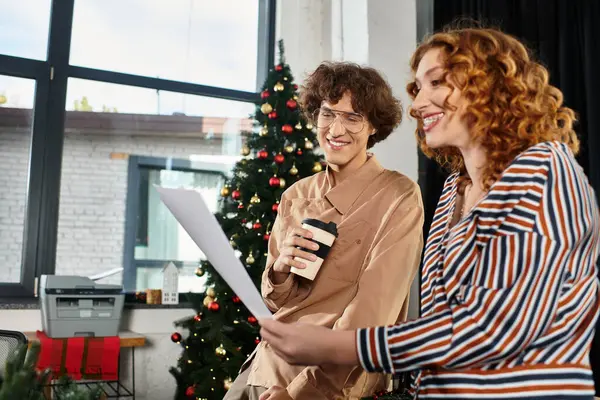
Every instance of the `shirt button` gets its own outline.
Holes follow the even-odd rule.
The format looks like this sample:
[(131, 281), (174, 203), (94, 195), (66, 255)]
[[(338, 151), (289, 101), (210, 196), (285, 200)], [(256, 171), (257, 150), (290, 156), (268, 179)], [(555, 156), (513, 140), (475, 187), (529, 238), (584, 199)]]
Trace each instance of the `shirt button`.
[(361, 244), (361, 240), (359, 238), (357, 241), (356, 239), (356, 244)]

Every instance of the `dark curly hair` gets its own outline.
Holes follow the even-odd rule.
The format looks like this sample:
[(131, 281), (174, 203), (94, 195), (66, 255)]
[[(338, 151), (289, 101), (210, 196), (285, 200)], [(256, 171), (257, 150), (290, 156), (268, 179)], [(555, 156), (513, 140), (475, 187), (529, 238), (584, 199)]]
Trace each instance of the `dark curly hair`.
[(394, 97), (390, 86), (379, 72), (374, 69), (347, 62), (324, 62), (307, 78), (301, 88), (300, 103), (307, 119), (311, 120), (314, 111), (320, 107), (323, 101), (337, 103), (343, 96), (346, 91), (350, 92), (352, 99), (352, 105), (355, 111), (364, 115), (377, 132), (369, 137), (367, 147), (369, 148), (388, 137), (395, 128), (400, 124), (402, 117), (402, 109), (400, 100)]
[[(486, 190), (495, 182), (514, 158), (529, 147), (542, 142), (555, 140), (566, 143), (576, 155), (579, 149), (579, 142), (572, 127), (576, 114), (569, 108), (562, 106), (563, 96), (560, 90), (549, 84), (548, 72), (545, 67), (533, 60), (528, 50), (519, 40), (496, 29), (484, 28), (469, 28), (455, 29), (450, 27), (429, 37), (418, 47), (409, 63), (414, 73), (425, 53), (432, 49), (440, 49), (444, 62), (445, 77), (444, 84), (452, 88), (454, 83), (467, 101), (465, 120), (470, 128), (472, 137), (480, 142), (487, 152), (488, 162), (483, 172), (483, 185)], [(422, 120), (412, 108), (408, 113), (419, 121), (416, 133), (418, 143), (425, 155), (435, 158), (441, 165), (461, 174), (461, 189), (468, 180), (462, 155), (456, 148), (431, 149), (427, 146), (422, 128)], [(417, 93), (415, 81), (407, 85), (408, 94), (414, 99)], [(453, 109), (446, 98), (445, 108)]]

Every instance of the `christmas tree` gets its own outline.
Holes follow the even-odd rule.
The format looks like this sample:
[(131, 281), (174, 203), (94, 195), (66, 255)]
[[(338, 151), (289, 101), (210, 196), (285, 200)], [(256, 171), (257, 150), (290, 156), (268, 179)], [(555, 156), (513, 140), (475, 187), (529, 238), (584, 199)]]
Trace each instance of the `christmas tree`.
[[(279, 41), (280, 61), (269, 73), (260, 95), (253, 118), (255, 122), (255, 132), (245, 134), (245, 142), (241, 151), (242, 159), (235, 165), (230, 179), (221, 190), (221, 203), (216, 217), (257, 288), (260, 288), (261, 278), (265, 265), (268, 242), (282, 193), (292, 184), (305, 177), (321, 171), (324, 166), (322, 157), (314, 152), (318, 144), (312, 124), (304, 118), (299, 109), (296, 85), (289, 67), (285, 62), (283, 43)], [(196, 272), (199, 277), (207, 273), (207, 291), (201, 296), (189, 296), (197, 313), (175, 324), (180, 331), (185, 331), (186, 338), (179, 332), (173, 333), (171, 339), (184, 348), (177, 366), (170, 370), (177, 382), (176, 399), (222, 399), (237, 374), (242, 364), (260, 341), (258, 321), (244, 306), (239, 299), (207, 261), (203, 261)]]

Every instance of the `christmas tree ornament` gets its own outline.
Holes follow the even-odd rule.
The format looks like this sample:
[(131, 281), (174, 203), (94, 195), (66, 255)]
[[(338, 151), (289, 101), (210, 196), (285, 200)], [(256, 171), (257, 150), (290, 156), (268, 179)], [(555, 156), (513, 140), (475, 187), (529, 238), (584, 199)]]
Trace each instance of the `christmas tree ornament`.
[(274, 162), (278, 164), (282, 164), (285, 160), (285, 157), (280, 153), (278, 153), (274, 158)]
[(294, 94), (293, 99), (297, 101), (298, 100), (298, 96), (296, 94), (295, 96)]
[(248, 322), (252, 324), (256, 324), (257, 322), (257, 321), (256, 317), (255, 317), (251, 315), (251, 316), (248, 317)]
[(238, 205), (238, 209), (244, 209), (244, 205), (240, 202)]
[(286, 145), (288, 146), (285, 146), (284, 151), (287, 153), (292, 153), (294, 151), (294, 147), (290, 145)]
[(261, 99), (265, 99), (269, 97), (270, 95), (270, 91), (269, 93), (268, 89), (265, 89), (265, 90), (261, 92)]
[(195, 387), (193, 386), (189, 386), (186, 390), (186, 396), (191, 397), (195, 395)]
[(251, 253), (246, 259), (246, 263), (251, 265), (254, 264), (255, 260), (255, 259)]
[(232, 299), (233, 303), (238, 304), (241, 302), (241, 298), (240, 300), (239, 296), (236, 295), (232, 297)]
[(229, 391), (233, 383), (231, 378), (228, 378), (224, 380), (223, 385), (225, 390), (228, 391)]
[(279, 204), (278, 202), (272, 205), (272, 210), (273, 212), (277, 212), (278, 210)]
[(264, 172), (262, 171), (264, 170), (259, 168), (258, 171), (260, 173)]
[(237, 242), (233, 240), (230, 240), (229, 242), (231, 247), (235, 249), (236, 247), (237, 249)]
[(296, 131), (297, 130), (301, 130), (302, 129), (302, 125), (299, 121), (295, 126)]
[(279, 64), (275, 66), (275, 70), (279, 72), (283, 70), (283, 65), (281, 64)]
[(209, 307), (210, 303), (211, 303), (215, 300), (214, 298), (209, 296), (205, 296), (205, 298), (203, 300), (203, 304), (205, 307)]
[(274, 86), (273, 90), (277, 92), (282, 91), (284, 90), (284, 86), (281, 82), (277, 82)]
[(315, 162), (312, 169), (312, 172), (317, 173), (322, 171), (322, 167), (320, 162)]
[(274, 176), (269, 179), (269, 185), (272, 187), (276, 187), (280, 185), (280, 178)]
[(243, 145), (240, 152), (242, 156), (248, 156), (250, 153), (250, 149), (247, 145)]
[(268, 128), (265, 124), (261, 129), (259, 133), (260, 136), (263, 137), (267, 136), (269, 132), (268, 133)]
[(195, 275), (199, 277), (202, 277), (204, 275), (205, 271), (201, 267), (197, 267), (195, 271)]
[(241, 193), (239, 189), (237, 189), (233, 191), (231, 195), (233, 200), (239, 200), (241, 196)]
[(260, 230), (262, 227), (262, 225), (258, 220), (253, 224), (252, 229), (256, 230)]
[(213, 301), (209, 303), (208, 308), (211, 311), (216, 312), (220, 309), (220, 305), (215, 301)]
[(221, 357), (226, 355), (226, 350), (224, 349), (222, 343), (220, 346), (215, 349), (215, 354)]
[(294, 90), (298, 90), (298, 85), (296, 84), (294, 84), (293, 87)]
[(198, 314), (194, 316), (194, 320), (197, 322), (201, 321), (202, 317), (201, 318), (201, 314)]
[(306, 124), (306, 128), (310, 130), (314, 129), (313, 128), (313, 126), (310, 122)]
[(262, 159), (260, 160), (264, 160), (268, 157), (268, 153), (267, 151), (263, 149), (264, 150), (260, 150), (257, 154), (257, 158)]
[(270, 238), (270, 234), (267, 233), (263, 235), (263, 240), (268, 241)]
[(285, 77), (284, 75), (283, 79), (284, 81), (288, 81), (288, 77)]
[(287, 124), (284, 124), (281, 129), (283, 133), (289, 134), (293, 132), (293, 127), (291, 125)]
[(209, 287), (206, 291), (206, 295), (210, 297), (216, 297), (216, 292), (214, 288), (213, 287)]
[(255, 193), (250, 200), (250, 203), (254, 205), (259, 204), (261, 200), (257, 193)]
[(296, 153), (298, 156), (301, 156), (303, 153), (302, 149), (299, 148)]
[(280, 188), (284, 188), (286, 186), (286, 182), (284, 178), (279, 178), (280, 182), (279, 183)]
[(260, 338), (257, 337), (255, 340), (255, 344), (257, 345), (261, 342)]
[(305, 139), (305, 146), (304, 144), (305, 149), (310, 150), (312, 150), (314, 147), (313, 143), (311, 143), (313, 142), (307, 139)]
[(220, 193), (222, 197), (228, 197), (230, 194), (230, 188), (228, 186), (224, 186), (221, 190)]
[(182, 339), (182, 335), (178, 332), (176, 332), (171, 335), (171, 340), (175, 343), (180, 343)]
[(298, 174), (299, 171), (298, 170), (295, 164), (295, 162), (292, 167), (291, 167), (289, 171), (290, 175), (294, 176)]
[(263, 114), (268, 114), (272, 112), (273, 110), (273, 108), (270, 103), (264, 103), (261, 107), (261, 112), (262, 110)]
[(286, 102), (286, 106), (291, 110), (293, 110), (297, 108), (297, 103), (294, 99), (290, 99)]
[(270, 113), (269, 112), (268, 117), (270, 119), (276, 119), (278, 115), (276, 111), (274, 111)]

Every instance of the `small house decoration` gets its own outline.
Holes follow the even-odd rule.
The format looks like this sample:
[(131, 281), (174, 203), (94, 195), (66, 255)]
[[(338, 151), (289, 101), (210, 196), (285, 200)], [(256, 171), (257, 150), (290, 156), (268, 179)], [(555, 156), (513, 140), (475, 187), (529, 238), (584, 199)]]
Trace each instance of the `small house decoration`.
[(162, 270), (163, 275), (162, 298), (162, 304), (178, 304), (179, 295), (178, 286), (178, 279), (179, 273), (178, 269), (173, 262), (169, 262)]

